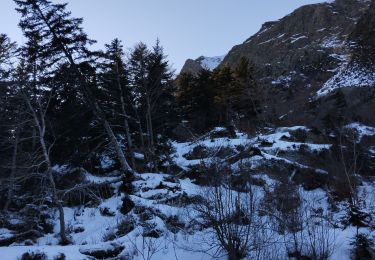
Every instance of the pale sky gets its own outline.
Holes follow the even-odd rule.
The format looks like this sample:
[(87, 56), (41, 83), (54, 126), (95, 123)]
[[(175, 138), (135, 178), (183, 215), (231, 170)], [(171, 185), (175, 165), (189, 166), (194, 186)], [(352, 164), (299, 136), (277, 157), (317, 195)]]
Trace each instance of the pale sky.
[[(241, 43), (259, 30), (262, 24), (267, 21), (278, 20), (300, 6), (312, 3), (323, 2), (323, 0), (67, 0), (69, 9), (75, 17), (84, 17), (84, 22), (83, 26), (89, 37), (98, 41), (98, 49), (116, 37), (122, 40), (126, 48), (132, 47), (137, 42), (142, 41), (151, 46), (158, 37), (173, 67), (178, 72), (187, 58), (196, 58), (202, 55), (207, 56), (217, 56), (226, 54), (234, 45)], [(12, 0), (0, 0), (0, 33), (6, 33), (15, 41), (22, 42), (21, 32), (17, 25), (20, 15), (14, 10), (15, 6)], [(54, 2), (62, 0), (51, 0)]]

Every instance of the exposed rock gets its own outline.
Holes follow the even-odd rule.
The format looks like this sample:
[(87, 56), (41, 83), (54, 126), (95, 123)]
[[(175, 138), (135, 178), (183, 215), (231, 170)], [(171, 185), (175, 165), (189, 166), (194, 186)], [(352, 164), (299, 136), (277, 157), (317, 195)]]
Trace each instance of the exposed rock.
[(368, 9), (366, 13), (360, 18), (358, 22), (355, 29), (350, 36), (350, 39), (356, 43), (355, 47), (356, 51), (355, 56), (363, 63), (369, 64), (372, 69), (374, 69), (375, 59), (375, 1), (372, 0), (371, 5)]
[[(223, 62), (232, 65), (236, 64), (243, 55), (253, 62), (259, 71), (259, 77), (275, 85), (287, 83), (282, 81), (294, 81), (296, 77), (304, 81), (306, 76), (312, 81), (318, 84), (325, 81), (331, 73), (326, 70), (334, 70), (348, 52), (344, 44), (347, 37), (353, 30), (356, 22), (365, 10), (368, 5), (366, 2), (354, 0), (339, 0), (332, 3), (326, 3), (307, 5), (300, 8), (278, 21), (265, 23), (259, 32), (245, 41), (244, 43), (236, 46), (228, 53)], [(323, 75), (316, 75), (318, 72), (323, 72)]]
[(196, 60), (188, 59), (185, 63), (180, 72), (180, 74), (186, 73), (190, 73), (194, 75), (195, 75), (200, 72), (203, 68), (200, 63)]

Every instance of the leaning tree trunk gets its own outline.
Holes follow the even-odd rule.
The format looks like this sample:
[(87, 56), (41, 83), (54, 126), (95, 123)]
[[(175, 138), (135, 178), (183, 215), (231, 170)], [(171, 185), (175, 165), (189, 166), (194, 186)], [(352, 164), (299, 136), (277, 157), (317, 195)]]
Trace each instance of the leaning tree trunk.
[(56, 42), (60, 45), (61, 50), (67, 59), (72, 68), (77, 74), (79, 81), (78, 85), (82, 92), (84, 96), (86, 101), (90, 107), (92, 111), (95, 116), (103, 126), (108, 137), (115, 149), (116, 154), (121, 166), (122, 171), (126, 174), (126, 179), (125, 181), (130, 183), (134, 178), (134, 171), (129, 165), (118, 141), (104, 113), (97, 102), (92, 93), (85, 77), (76, 64), (71, 53), (70, 52), (63, 41), (61, 39), (56, 31), (56, 29), (51, 26), (50, 22), (38, 5), (36, 6), (36, 10), (54, 38)]

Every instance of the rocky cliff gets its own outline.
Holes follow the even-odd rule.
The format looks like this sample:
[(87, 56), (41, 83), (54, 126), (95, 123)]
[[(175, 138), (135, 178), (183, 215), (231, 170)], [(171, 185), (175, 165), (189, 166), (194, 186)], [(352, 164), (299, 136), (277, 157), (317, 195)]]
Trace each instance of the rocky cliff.
[(325, 82), (339, 66), (343, 62), (347, 60), (349, 51), (345, 43), (348, 37), (355, 27), (357, 22), (368, 7), (368, 1), (346, 0), (338, 0), (334, 2), (309, 5), (301, 7), (285, 17), (277, 21), (264, 23), (260, 31), (248, 39), (243, 43), (232, 48), (232, 49), (224, 59), (223, 63), (235, 64), (243, 55), (253, 62), (259, 71), (259, 78), (268, 84), (289, 86), (299, 85), (304, 81), (306, 86), (310, 84), (318, 86)]

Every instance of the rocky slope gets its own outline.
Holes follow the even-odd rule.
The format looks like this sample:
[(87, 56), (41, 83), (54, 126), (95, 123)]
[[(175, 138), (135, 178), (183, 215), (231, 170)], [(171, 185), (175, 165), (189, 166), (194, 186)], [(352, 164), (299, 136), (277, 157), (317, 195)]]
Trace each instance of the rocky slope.
[[(265, 23), (259, 32), (248, 39), (242, 44), (235, 46), (224, 59), (224, 63), (235, 64), (243, 55), (250, 60), (259, 68), (261, 76), (272, 78), (274, 84), (282, 84), (282, 80), (277, 77), (288, 76), (297, 77), (303, 79), (304, 77), (315, 76), (316, 72), (321, 71), (327, 74), (336, 68), (338, 64), (344, 60), (348, 54), (347, 46), (344, 44), (348, 37), (355, 27), (356, 23), (368, 6), (367, 1), (347, 0), (338, 0), (331, 3), (323, 3), (304, 6), (296, 10), (289, 15), (277, 21)], [(321, 75), (317, 78), (324, 81), (328, 75)], [(319, 83), (315, 78), (314, 82)]]
[[(353, 105), (348, 111), (351, 117), (363, 116), (363, 108), (357, 110), (356, 105), (364, 102), (362, 96), (371, 97), (367, 88), (375, 85), (374, 52), (375, 42), (374, 37), (375, 1), (359, 0), (338, 0), (328, 2), (303, 6), (278, 21), (266, 22), (262, 27), (260, 31), (241, 44), (233, 47), (225, 57), (222, 63), (234, 66), (243, 56), (248, 58), (255, 66), (257, 70), (257, 78), (261, 85), (272, 90), (278, 90), (276, 94), (271, 95), (274, 99), (269, 110), (273, 118), (286, 120), (295, 124), (305, 124), (309, 121), (317, 123), (316, 116), (321, 114), (320, 121), (326, 114), (321, 109), (329, 111), (329, 105), (326, 101), (327, 95), (332, 93), (339, 88), (362, 87), (355, 90), (345, 89), (344, 94), (349, 104)], [(197, 64), (193, 69), (195, 74), (200, 68)], [(353, 103), (349, 95), (353, 95), (357, 97)], [(191, 67), (191, 61), (187, 61), (186, 67)], [(375, 123), (375, 119), (370, 118), (371, 123)], [(316, 104), (317, 97), (322, 99)], [(184, 72), (189, 71), (184, 67)]]

